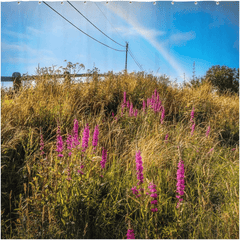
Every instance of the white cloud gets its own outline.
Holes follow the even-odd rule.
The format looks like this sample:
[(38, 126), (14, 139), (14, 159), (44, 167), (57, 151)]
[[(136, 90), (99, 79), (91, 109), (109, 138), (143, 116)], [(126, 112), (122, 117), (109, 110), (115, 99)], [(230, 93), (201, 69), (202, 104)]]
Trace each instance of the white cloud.
[(134, 27), (130, 28), (126, 27), (121, 26), (123, 27), (114, 28), (119, 32), (122, 33), (122, 34), (124, 37), (129, 36), (146, 35), (147, 35), (152, 38), (166, 34), (165, 32), (156, 30), (154, 29), (147, 29), (139, 26), (139, 27), (135, 29)]
[(188, 41), (192, 40), (196, 38), (196, 35), (194, 31), (190, 31), (190, 32), (181, 33), (177, 33), (170, 36), (169, 41), (170, 44), (175, 45), (181, 45), (187, 42)]
[(1, 45), (2, 47), (2, 51), (4, 51), (25, 52), (30, 55), (30, 54), (35, 55), (42, 56), (40, 55), (47, 54), (52, 54), (52, 51), (44, 49), (34, 49), (29, 46), (30, 45), (24, 44), (9, 44), (4, 42), (3, 41)]
[(174, 57), (170, 55), (165, 46), (163, 42), (159, 42), (156, 38), (156, 33), (155, 35), (153, 31), (152, 34), (147, 31), (144, 31), (142, 27), (137, 21), (132, 19), (129, 15), (126, 14), (126, 11), (125, 11), (119, 7), (117, 8), (115, 7), (111, 4), (110, 3), (107, 7), (113, 12), (122, 18), (129, 24), (144, 38), (156, 49), (157, 49), (159, 53), (160, 53), (176, 72), (179, 76), (180, 75), (185, 72), (186, 72), (174, 58)]
[(29, 27), (28, 25), (27, 30), (29, 30), (29, 32), (30, 32), (37, 35), (44, 34), (44, 32), (39, 30), (32, 27)]
[(11, 36), (16, 38), (27, 39), (31, 39), (32, 37), (27, 34), (23, 33), (14, 32), (9, 30), (6, 30), (2, 31), (2, 34), (7, 34), (5, 35)]

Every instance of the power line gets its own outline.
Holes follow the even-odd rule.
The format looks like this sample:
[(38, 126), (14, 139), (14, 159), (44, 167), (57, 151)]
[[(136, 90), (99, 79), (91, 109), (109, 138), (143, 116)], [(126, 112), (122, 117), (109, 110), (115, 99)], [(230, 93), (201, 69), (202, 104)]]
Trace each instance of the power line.
[(104, 35), (114, 42), (123, 47), (124, 47), (126, 46), (122, 45), (111, 38), (103, 32), (97, 27), (86, 17), (77, 9), (68, 1), (67, 2), (80, 14), (91, 24), (97, 29)]
[(133, 53), (129, 51), (129, 53), (132, 58), (137, 65), (141, 70), (143, 70), (141, 66), (135, 58), (133, 54), (131, 54)]
[(98, 3), (94, 2), (95, 4), (104, 16), (111, 25), (113, 29), (114, 27), (114, 29), (116, 32), (122, 39), (124, 42), (124, 40), (121, 35), (120, 35), (116, 29), (108, 19), (106, 16), (97, 4)]
[(143, 68), (142, 67), (136, 59), (133, 54), (131, 50), (129, 48), (129, 51), (130, 55), (139, 68), (143, 71)]
[(44, 1), (42, 2), (54, 11), (64, 19), (80, 31), (92, 39), (105, 46), (113, 50), (121, 52), (125, 52), (125, 50), (121, 50), (115, 49), (103, 43), (92, 37), (80, 29), (75, 25), (68, 20), (54, 9), (45, 2)]

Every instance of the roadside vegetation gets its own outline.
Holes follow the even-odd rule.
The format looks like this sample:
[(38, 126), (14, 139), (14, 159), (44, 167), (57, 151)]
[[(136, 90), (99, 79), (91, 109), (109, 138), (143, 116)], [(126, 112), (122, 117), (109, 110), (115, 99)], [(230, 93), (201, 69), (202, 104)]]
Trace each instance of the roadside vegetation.
[[(11, 89), (1, 91), (1, 238), (57, 238), (61, 239), (72, 238), (118, 239), (135, 238), (176, 239), (174, 238), (239, 239), (239, 98), (238, 93), (223, 91), (219, 95), (210, 81), (202, 81), (197, 84), (174, 85), (167, 79), (143, 73), (124, 73), (114, 74), (109, 72), (102, 80), (94, 70), (86, 82), (76, 82), (69, 78), (61, 84), (57, 79), (60, 70), (48, 69), (38, 70), (35, 87), (28, 84), (20, 87), (17, 93)], [(68, 64), (67, 71), (74, 72), (77, 65)]]

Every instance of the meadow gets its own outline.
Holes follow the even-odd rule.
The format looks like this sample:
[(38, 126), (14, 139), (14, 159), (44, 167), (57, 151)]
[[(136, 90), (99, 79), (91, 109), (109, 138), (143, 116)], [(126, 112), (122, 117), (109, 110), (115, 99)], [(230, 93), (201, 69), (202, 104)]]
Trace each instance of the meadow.
[(51, 77), (46, 71), (37, 77), (35, 87), (28, 85), (20, 88), (18, 92), (2, 89), (1, 98), (1, 238), (50, 238), (67, 238), (124, 239), (128, 238), (153, 239), (193, 239), (239, 239), (239, 96), (226, 93), (221, 95), (216, 94), (212, 85), (207, 82), (198, 87), (176, 86), (170, 84), (162, 78), (143, 73), (110, 73), (101, 81), (96, 74), (84, 83), (78, 83), (70, 80), (63, 83), (57, 82), (57, 73), (51, 69)]

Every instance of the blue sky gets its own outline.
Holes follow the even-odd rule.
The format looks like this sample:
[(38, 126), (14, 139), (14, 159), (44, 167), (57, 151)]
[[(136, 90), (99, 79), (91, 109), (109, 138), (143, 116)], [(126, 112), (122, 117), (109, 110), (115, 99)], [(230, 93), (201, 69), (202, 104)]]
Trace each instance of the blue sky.
[[(214, 65), (225, 65), (232, 68), (239, 68), (239, 2), (221, 2), (217, 6), (215, 1), (207, 2), (200, 2), (196, 5), (192, 2), (175, 2), (173, 6), (170, 1), (158, 1), (155, 6), (152, 2), (125, 2), (121, 1), (113, 2), (96, 2), (70, 1), (77, 9), (106, 34), (117, 42), (125, 46), (126, 42), (129, 42), (129, 47), (134, 56), (146, 72), (160, 75), (165, 74), (172, 80), (182, 81), (184, 76), (187, 81), (191, 78), (193, 70), (193, 64), (195, 60), (195, 72), (197, 77), (204, 76), (207, 70)], [(38, 1), (21, 1), (19, 5), (15, 2), (1, 2), (1, 76), (11, 76), (13, 72), (27, 73), (33, 75), (39, 63), (40, 67), (67, 66), (65, 60), (75, 63), (84, 63), (85, 69), (80, 72), (84, 73), (95, 65), (102, 73), (108, 71), (119, 72), (125, 69), (125, 52), (118, 52), (108, 48), (94, 41), (79, 31), (43, 3), (38, 5)], [(125, 50), (124, 48), (111, 41), (89, 23), (73, 8), (65, 0), (64, 3), (47, 1), (48, 4), (83, 31), (100, 41), (116, 49)], [(141, 71), (130, 55), (128, 55), (128, 72)]]

